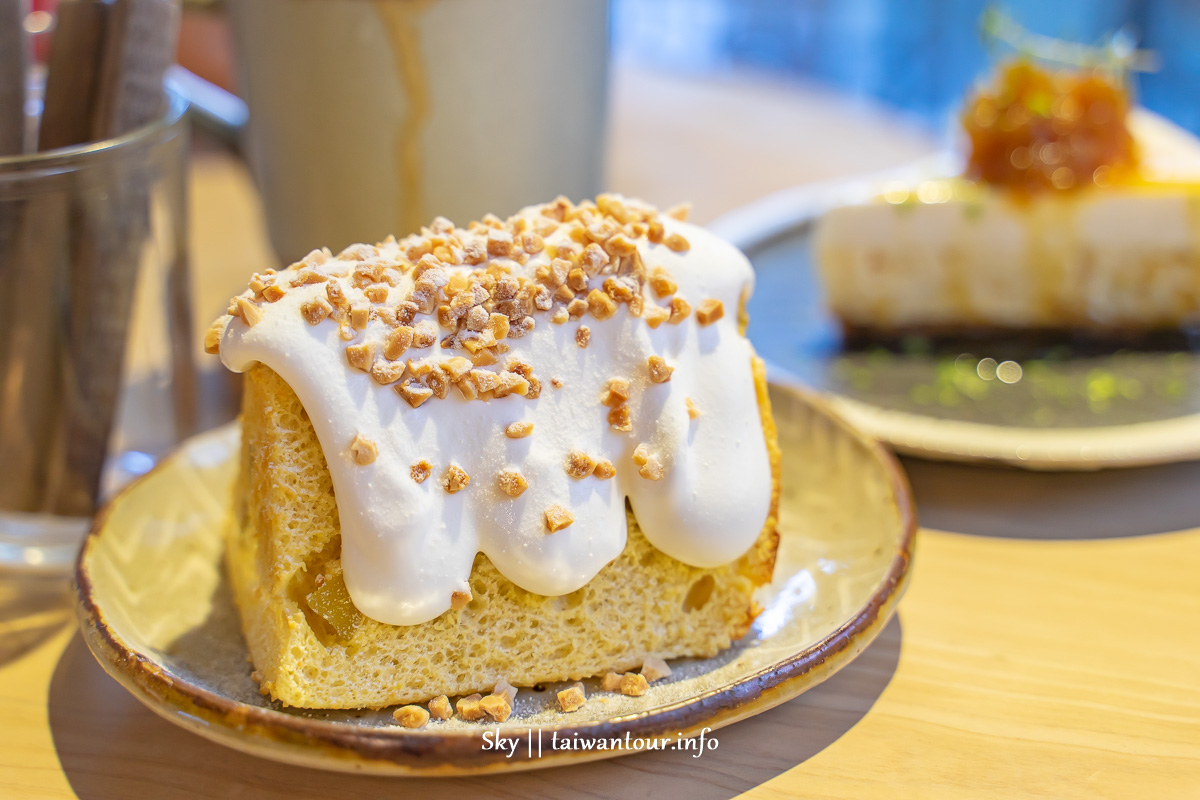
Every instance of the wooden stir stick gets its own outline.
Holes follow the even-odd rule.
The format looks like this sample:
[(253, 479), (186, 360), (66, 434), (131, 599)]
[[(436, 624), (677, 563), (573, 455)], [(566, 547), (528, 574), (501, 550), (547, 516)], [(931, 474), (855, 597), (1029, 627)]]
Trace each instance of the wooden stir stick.
[(0, 0), (0, 156), (20, 154), (23, 148), (25, 117), (24, 113), (25, 67), (28, 58), (26, 37), (23, 28), (25, 9), (23, 0)]

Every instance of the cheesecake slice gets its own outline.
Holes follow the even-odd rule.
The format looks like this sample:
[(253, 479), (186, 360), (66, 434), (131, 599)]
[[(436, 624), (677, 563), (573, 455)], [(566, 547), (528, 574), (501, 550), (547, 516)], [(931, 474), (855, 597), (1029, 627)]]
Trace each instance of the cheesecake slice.
[(1185, 186), (1142, 184), (1068, 193), (1047, 193), (1030, 198), (964, 180), (929, 181), (913, 189), (896, 189), (868, 203), (835, 209), (822, 218), (815, 235), (815, 255), (830, 307), (850, 331), (938, 333), (972, 329), (1064, 329), (1110, 332), (1179, 328), (1200, 319), (1200, 194)]
[[(882, 335), (1026, 330), (1083, 331), (1104, 335), (1177, 329), (1200, 319), (1200, 184), (1161, 176), (1153, 155), (1165, 124), (1135, 125), (1123, 87), (1100, 72), (1052, 73), (1020, 60), (1003, 69), (995, 87), (981, 91), (963, 112), (963, 127), (971, 146), (964, 176), (888, 188), (869, 202), (833, 209), (817, 223), (813, 252), (831, 309), (851, 334)], [(1169, 130), (1171, 150), (1178, 151), (1179, 133)]]

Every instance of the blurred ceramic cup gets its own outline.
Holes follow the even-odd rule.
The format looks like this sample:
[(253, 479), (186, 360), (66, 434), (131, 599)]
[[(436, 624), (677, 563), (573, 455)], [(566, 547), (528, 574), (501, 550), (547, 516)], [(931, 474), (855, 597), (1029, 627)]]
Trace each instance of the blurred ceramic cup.
[(337, 247), (409, 233), (439, 214), (462, 224), (492, 211), (501, 216), (562, 193), (576, 200), (595, 194), (599, 186), (605, 122), (608, 47), (607, 0), (239, 0), (228, 5), (233, 20), (241, 85), (250, 109), (248, 150), (265, 203), (271, 237), (280, 257), (292, 260), (319, 246)]

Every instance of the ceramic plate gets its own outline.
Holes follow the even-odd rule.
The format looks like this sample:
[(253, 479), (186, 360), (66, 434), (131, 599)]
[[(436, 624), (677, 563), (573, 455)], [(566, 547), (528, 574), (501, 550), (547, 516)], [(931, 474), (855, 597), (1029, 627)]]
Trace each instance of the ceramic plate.
[[(556, 712), (555, 684), (520, 691), (513, 716), (504, 724), (469, 723), (456, 719), (409, 731), (394, 724), (389, 711), (309, 711), (285, 708), (258, 693), (221, 565), (223, 529), (236, 468), (239, 430), (230, 426), (193, 439), (104, 508), (84, 544), (77, 568), (78, 611), (86, 642), (103, 667), (142, 702), (164, 718), (230, 747), (280, 761), (339, 770), (394, 774), (468, 774), (547, 766), (619, 755), (630, 750), (553, 750), (556, 739), (620, 739), (633, 749), (659, 736), (673, 741), (718, 728), (780, 704), (819, 683), (852, 660), (884, 628), (908, 580), (916, 523), (909, 489), (892, 455), (827, 411), (819, 400), (796, 390), (774, 387), (771, 394), (783, 453), (779, 552), (774, 581), (760, 597), (764, 610), (747, 636), (714, 659), (672, 661), (673, 674), (640, 699), (601, 692), (595, 681), (587, 682), (588, 703), (570, 716)], [(484, 734), (517, 742), (520, 757), (511, 758), (489, 746)]]
[(849, 347), (825, 305), (809, 251), (813, 224), (827, 208), (877, 195), (888, 181), (947, 173), (947, 162), (935, 161), (881, 178), (805, 188), (767, 198), (717, 222), (713, 227), (742, 248), (754, 264), (758, 283), (749, 304), (751, 340), (777, 373), (827, 394), (834, 408), (855, 425), (908, 454), (948, 460), (993, 460), (1033, 469), (1078, 470), (1166, 463), (1200, 458), (1200, 340), (1186, 332), (1145, 341), (1137, 347), (1115, 347), (1080, 341), (985, 338), (940, 340), (909, 336), (890, 347)]

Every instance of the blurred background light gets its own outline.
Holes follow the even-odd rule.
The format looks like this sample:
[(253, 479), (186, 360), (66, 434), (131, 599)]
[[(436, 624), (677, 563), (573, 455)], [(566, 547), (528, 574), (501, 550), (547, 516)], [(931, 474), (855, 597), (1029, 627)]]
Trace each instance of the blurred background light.
[(934, 129), (942, 129), (960, 105), (964, 92), (985, 72), (992, 59), (979, 34), (979, 19), (988, 6), (997, 7), (1030, 32), (1087, 44), (1100, 43), (1119, 30), (1129, 31), (1138, 47), (1156, 52), (1160, 70), (1133, 76), (1134, 91), (1145, 106), (1200, 134), (1200, 46), (1200, 4), (1190, 0), (1010, 0), (999, 4), (978, 0), (641, 0), (614, 0), (613, 31), (617, 56), (665, 69), (696, 73), (746, 69), (818, 84), (912, 113)]

